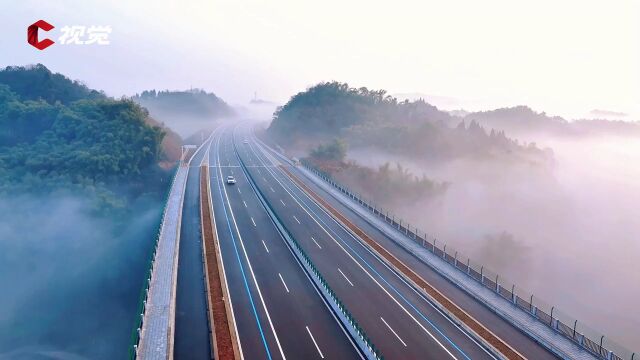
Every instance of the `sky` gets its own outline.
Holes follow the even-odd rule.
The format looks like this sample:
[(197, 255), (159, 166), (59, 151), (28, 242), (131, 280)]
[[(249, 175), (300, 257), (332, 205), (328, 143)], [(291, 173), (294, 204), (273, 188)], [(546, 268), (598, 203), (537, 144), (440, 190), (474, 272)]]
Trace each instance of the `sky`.
[[(539, 0), (530, 2), (501, 0), (460, 0), (442, 1), (420, 0), (330, 0), (318, 1), (296, 0), (194, 0), (78, 1), (72, 0), (3, 2), (0, 45), (0, 66), (39, 63), (114, 96), (131, 95), (146, 89), (181, 89), (196, 87), (213, 91), (231, 104), (243, 105), (257, 93), (260, 98), (283, 103), (292, 95), (318, 82), (334, 80), (346, 82), (353, 86), (387, 90), (391, 94), (424, 94), (438, 107), (477, 110), (524, 104), (540, 111), (571, 118), (582, 117), (594, 109), (628, 113), (627, 120), (640, 120), (640, 2), (634, 0), (586, 1)], [(50, 33), (55, 41), (64, 25), (111, 25), (110, 45), (55, 45), (41, 52), (26, 44), (26, 27), (39, 19), (45, 20), (57, 27)]]

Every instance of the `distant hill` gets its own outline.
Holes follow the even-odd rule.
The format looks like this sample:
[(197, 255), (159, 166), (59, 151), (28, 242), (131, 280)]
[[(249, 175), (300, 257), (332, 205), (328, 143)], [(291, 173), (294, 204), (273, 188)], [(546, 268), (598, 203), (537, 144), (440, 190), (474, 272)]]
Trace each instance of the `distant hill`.
[(73, 81), (61, 74), (52, 72), (42, 64), (22, 66), (9, 66), (0, 71), (0, 84), (4, 84), (10, 87), (11, 91), (23, 100), (43, 100), (50, 104), (57, 102), (64, 104), (83, 99), (103, 99), (107, 97), (102, 93), (96, 90), (90, 89), (85, 85), (77, 81)]
[(526, 106), (515, 106), (517, 107), (504, 108), (488, 111), (469, 113), (463, 119), (470, 121), (476, 121), (487, 128), (506, 131), (511, 134), (525, 132), (560, 132), (568, 129), (568, 121), (558, 116), (550, 117), (544, 112), (538, 113)]
[(54, 74), (42, 65), (23, 67), (11, 67), (0, 70), (0, 195), (19, 192), (32, 193), (68, 192), (81, 193), (94, 198), (97, 208), (125, 207), (128, 197), (158, 191), (166, 185), (169, 173), (159, 166), (163, 162), (174, 162), (179, 154), (180, 143), (175, 143), (175, 136), (155, 122), (144, 108), (130, 100), (114, 100), (95, 90), (90, 89), (76, 81), (72, 81), (60, 74)]
[(332, 82), (319, 84), (294, 96), (274, 114), (274, 118), (267, 132), (277, 143), (286, 148), (307, 151), (334, 138), (341, 138), (352, 148), (369, 148), (418, 160), (447, 160), (464, 157), (483, 158), (499, 158), (511, 160), (543, 163), (547, 161), (550, 154), (533, 146), (523, 146), (508, 138), (503, 131), (487, 131), (476, 121), (463, 121), (421, 100), (400, 102), (382, 90), (370, 90), (366, 88), (350, 88), (348, 84)]
[(209, 93), (199, 89), (193, 89), (186, 91), (158, 91), (154, 90), (144, 91), (140, 94), (136, 95), (131, 99), (149, 110), (151, 116), (177, 131), (183, 138), (191, 135), (198, 130), (212, 126), (213, 121), (221, 119), (233, 117), (236, 111), (223, 100), (212, 93)]
[(505, 131), (514, 136), (544, 135), (567, 136), (596, 134), (635, 135), (640, 135), (640, 123), (601, 119), (597, 120), (580, 120), (570, 121), (558, 116), (549, 116), (543, 112), (539, 113), (526, 106), (515, 106), (517, 107), (503, 108), (489, 111), (469, 113), (463, 119), (468, 122), (475, 121), (489, 129)]

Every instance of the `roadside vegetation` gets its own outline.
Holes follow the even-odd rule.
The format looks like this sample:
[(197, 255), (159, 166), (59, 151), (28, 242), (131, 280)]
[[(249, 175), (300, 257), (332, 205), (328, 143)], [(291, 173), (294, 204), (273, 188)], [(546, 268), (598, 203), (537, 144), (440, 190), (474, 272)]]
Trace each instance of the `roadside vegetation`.
[(347, 83), (329, 82), (316, 85), (303, 92), (297, 94), (275, 112), (273, 121), (267, 132), (275, 141), (288, 150), (305, 152), (339, 137), (353, 149), (370, 149), (422, 162), (441, 162), (464, 158), (497, 160), (508, 162), (527, 162), (544, 166), (552, 159), (552, 151), (540, 149), (533, 144), (523, 144), (507, 137), (503, 131), (488, 131), (473, 120), (465, 121), (438, 109), (422, 100), (412, 101), (399, 101), (382, 90), (370, 90), (366, 88), (350, 88)]
[(128, 99), (114, 99), (60, 74), (53, 73), (42, 65), (22, 67), (10, 67), (0, 70), (0, 215), (0, 282), (7, 289), (0, 298), (0, 358), (43, 358), (55, 353), (58, 358), (125, 359), (136, 318), (138, 302), (156, 235), (167, 189), (180, 152), (181, 138), (150, 117), (146, 109)]
[(34, 194), (67, 193), (81, 194), (92, 199), (95, 208), (104, 210), (125, 207), (131, 199), (144, 194), (159, 194), (164, 192), (171, 172), (166, 167), (179, 156), (179, 140), (153, 120), (145, 109), (130, 100), (115, 100), (59, 74), (54, 74), (40, 64), (34, 67), (11, 67), (0, 72), (0, 194), (29, 193)]

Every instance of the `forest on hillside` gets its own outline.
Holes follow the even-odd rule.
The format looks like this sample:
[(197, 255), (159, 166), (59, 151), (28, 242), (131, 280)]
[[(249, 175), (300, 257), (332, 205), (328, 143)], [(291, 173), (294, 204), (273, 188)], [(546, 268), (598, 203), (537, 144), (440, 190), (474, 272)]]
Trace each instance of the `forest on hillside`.
[(185, 139), (194, 133), (204, 128), (212, 128), (214, 121), (233, 117), (237, 112), (222, 99), (213, 93), (207, 92), (201, 89), (192, 89), (184, 91), (177, 91), (165, 90), (161, 91), (151, 90), (147, 90), (132, 97), (133, 101), (148, 109), (150, 113), (154, 118), (175, 130)]
[(0, 357), (19, 358), (72, 358), (108, 359), (125, 358), (136, 319), (138, 302), (157, 232), (165, 196), (180, 152), (181, 138), (150, 117), (147, 110), (131, 100), (109, 98), (103, 93), (48, 69), (44, 65), (10, 67), (0, 70), (0, 217), (0, 282), (12, 295), (0, 298)]
[[(164, 191), (170, 173), (158, 165), (163, 160), (175, 160), (175, 149), (163, 148), (162, 144), (167, 132), (151, 119), (146, 110), (130, 100), (114, 100), (75, 81), (70, 80), (60, 74), (53, 74), (41, 64), (33, 67), (12, 67), (0, 71), (0, 180), (0, 192), (7, 193), (23, 192), (45, 194), (56, 192), (79, 192), (91, 197), (96, 208), (123, 208), (130, 198), (146, 193), (158, 193)], [(174, 142), (172, 148), (181, 145)]]
[[(553, 152), (549, 149), (541, 149), (533, 143), (528, 144), (509, 138), (503, 130), (488, 130), (474, 120), (467, 121), (440, 110), (422, 100), (410, 101), (399, 101), (382, 90), (370, 90), (366, 88), (351, 88), (347, 83), (329, 82), (316, 85), (294, 96), (274, 113), (274, 118), (266, 133), (271, 140), (295, 156), (305, 157), (315, 166), (333, 175), (336, 179), (382, 205), (390, 207), (400, 204), (415, 203), (442, 195), (450, 185), (448, 179), (435, 180), (422, 173), (416, 173), (401, 163), (408, 162), (428, 167), (462, 161), (500, 164), (499, 167), (522, 166), (543, 171), (553, 165)], [(361, 154), (361, 159), (356, 159), (355, 153)]]
[(571, 121), (559, 116), (551, 116), (543, 112), (535, 112), (529, 106), (519, 106), (469, 113), (460, 118), (468, 122), (475, 121), (485, 128), (508, 132), (511, 136), (536, 137), (550, 136), (563, 137), (579, 137), (587, 135), (601, 136), (605, 135), (628, 136), (640, 136), (640, 123), (630, 121), (599, 119), (578, 119)]
[(507, 137), (503, 131), (487, 130), (475, 121), (463, 121), (421, 100), (413, 101), (399, 101), (382, 90), (370, 90), (366, 88), (351, 88), (347, 83), (330, 82), (318, 84), (294, 96), (283, 106), (276, 111), (272, 122), (267, 131), (270, 136), (284, 148), (306, 152), (319, 145), (340, 137), (351, 148), (368, 148), (421, 161), (447, 161), (460, 158), (495, 159), (513, 162), (529, 162), (533, 164), (545, 165), (552, 160), (551, 152), (537, 147), (533, 144), (524, 144)]

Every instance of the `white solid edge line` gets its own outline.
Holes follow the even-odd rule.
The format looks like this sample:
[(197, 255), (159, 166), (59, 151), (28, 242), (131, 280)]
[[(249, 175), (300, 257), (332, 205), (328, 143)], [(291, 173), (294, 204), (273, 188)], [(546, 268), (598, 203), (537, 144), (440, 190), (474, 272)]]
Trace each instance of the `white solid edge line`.
[[(265, 302), (263, 297), (250, 261), (239, 230), (232, 207), (230, 205), (228, 196), (226, 186), (223, 186), (222, 188), (224, 192), (227, 204), (229, 204), (229, 208), (232, 220), (240, 241), (241, 246), (251, 274), (262, 305), (264, 310), (271, 329), (277, 344), (279, 350), (283, 360), (286, 360), (286, 356), (285, 356), (276, 331), (275, 329)], [(221, 168), (218, 168), (221, 177), (222, 175)], [(218, 150), (218, 160), (219, 162), (220, 153)], [(220, 185), (218, 182), (218, 186)]]
[[(234, 307), (227, 281), (225, 281), (225, 286), (227, 294), (227, 299), (230, 306), (231, 314), (233, 318), (234, 324), (234, 330), (238, 345), (241, 360), (244, 360), (244, 356), (242, 347), (242, 343), (239, 334), (237, 326), (237, 322), (234, 310)], [(216, 234), (216, 237), (219, 238), (218, 230), (213, 210), (212, 197), (210, 189), (211, 189), (211, 184), (210, 179), (207, 179), (209, 185), (208, 200), (208, 204), (211, 208), (212, 219)], [(224, 264), (224, 259), (222, 255), (222, 248), (220, 247), (218, 248), (220, 255), (220, 261), (222, 266), (222, 270), (225, 279), (227, 279), (226, 270)], [(212, 138), (210, 143), (209, 148), (214, 145), (213, 138), (214, 134), (221, 128), (218, 127), (211, 136)], [(216, 180), (216, 182), (219, 187), (219, 183)], [(214, 156), (214, 162), (216, 159)], [(211, 174), (208, 175), (211, 177)], [(216, 145), (218, 144), (216, 141)]]

